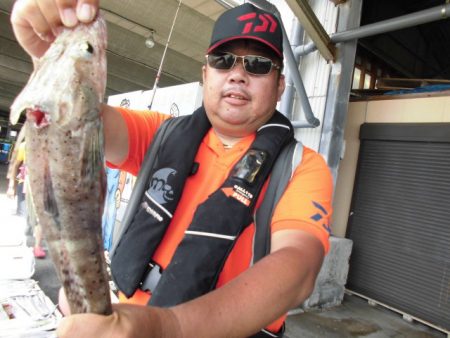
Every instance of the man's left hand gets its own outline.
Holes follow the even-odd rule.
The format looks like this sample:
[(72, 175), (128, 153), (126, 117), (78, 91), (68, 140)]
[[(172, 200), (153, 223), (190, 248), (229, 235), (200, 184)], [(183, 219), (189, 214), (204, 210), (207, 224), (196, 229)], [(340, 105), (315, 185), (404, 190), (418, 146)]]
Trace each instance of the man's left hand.
[(117, 304), (113, 306), (113, 314), (108, 316), (93, 314), (81, 314), (71, 315), (62, 319), (56, 333), (58, 338), (93, 337), (99, 338), (106, 337), (119, 337), (123, 338), (130, 337), (136, 338), (143, 337), (177, 337), (181, 336), (179, 324), (177, 319), (173, 312), (169, 309), (125, 304)]

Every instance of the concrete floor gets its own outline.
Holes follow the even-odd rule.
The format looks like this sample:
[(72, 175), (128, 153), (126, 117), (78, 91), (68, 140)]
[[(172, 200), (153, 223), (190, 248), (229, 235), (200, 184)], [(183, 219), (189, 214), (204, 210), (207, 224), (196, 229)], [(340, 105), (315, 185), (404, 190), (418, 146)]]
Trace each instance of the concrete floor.
[[(341, 305), (330, 309), (293, 315), (288, 316), (285, 337), (290, 338), (360, 338), (445, 338), (450, 336), (444, 333), (417, 322), (409, 322), (403, 319), (401, 315), (382, 307), (369, 305), (367, 301), (357, 296), (346, 295)], [(60, 284), (56, 276), (51, 259), (47, 258), (36, 260), (36, 271), (32, 278), (38, 281), (41, 288), (56, 305), (58, 291)], [(0, 164), (0, 227), (3, 231), (23, 224), (23, 218), (13, 215), (15, 211), (15, 202), (6, 198), (5, 194), (7, 185), (5, 178), (7, 166)], [(27, 241), (31, 247), (34, 242), (30, 236)]]
[(372, 306), (364, 299), (353, 295), (345, 295), (343, 303), (339, 306), (326, 310), (305, 313), (288, 317), (286, 333), (285, 337), (290, 338), (317, 338), (321, 337), (332, 338), (362, 337), (367, 338), (444, 338), (448, 335), (417, 322), (411, 323), (403, 319), (401, 315), (397, 313), (380, 306)]

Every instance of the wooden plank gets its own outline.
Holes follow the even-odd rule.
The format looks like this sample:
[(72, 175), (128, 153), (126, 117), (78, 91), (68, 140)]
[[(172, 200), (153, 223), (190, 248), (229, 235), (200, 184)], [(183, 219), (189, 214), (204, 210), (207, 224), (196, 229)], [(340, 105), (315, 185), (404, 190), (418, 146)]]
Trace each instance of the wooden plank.
[(372, 95), (366, 95), (362, 91), (358, 92), (358, 96), (351, 96), (349, 102), (373, 101), (388, 100), (405, 99), (420, 98), (435, 97), (450, 96), (450, 90), (445, 90), (443, 91), (430, 92), (414, 93), (403, 94), (393, 95), (385, 95), (381, 94), (385, 91), (381, 91), (380, 95), (373, 95), (374, 94), (372, 91)]
[(377, 89), (387, 89), (391, 90), (396, 89), (410, 89), (429, 85), (444, 84), (450, 84), (450, 80), (434, 79), (419, 79), (397, 78), (379, 78), (377, 82)]
[(328, 61), (335, 61), (335, 46), (331, 41), (329, 36), (313, 11), (306, 0), (285, 0), (295, 15), (306, 32), (312, 40), (319, 51), (324, 58)]

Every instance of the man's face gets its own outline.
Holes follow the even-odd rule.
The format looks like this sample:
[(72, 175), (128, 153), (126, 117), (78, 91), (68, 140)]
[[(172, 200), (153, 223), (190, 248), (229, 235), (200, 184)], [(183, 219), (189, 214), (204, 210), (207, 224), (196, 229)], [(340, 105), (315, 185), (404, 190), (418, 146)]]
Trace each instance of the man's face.
[[(218, 70), (206, 65), (202, 68), (203, 78), (203, 84), (204, 104), (207, 115), (213, 127), (218, 134), (229, 137), (242, 137), (251, 134), (271, 118), (277, 103), (280, 99), (285, 87), (284, 75), (278, 75), (279, 71), (274, 69), (267, 75), (253, 75), (246, 72), (243, 67), (242, 59), (238, 59), (234, 67), (229, 70)], [(256, 55), (270, 57), (264, 47), (257, 42), (237, 40), (220, 49), (221, 52), (230, 52), (238, 56), (251, 55)]]

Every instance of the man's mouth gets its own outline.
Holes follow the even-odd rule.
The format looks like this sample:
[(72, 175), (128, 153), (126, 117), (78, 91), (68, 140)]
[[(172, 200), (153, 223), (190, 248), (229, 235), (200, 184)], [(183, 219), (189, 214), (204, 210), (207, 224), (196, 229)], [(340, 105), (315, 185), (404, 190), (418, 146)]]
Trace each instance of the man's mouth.
[(237, 100), (245, 101), (249, 101), (249, 96), (244, 93), (241, 91), (227, 90), (229, 91), (225, 91), (223, 96), (226, 98), (229, 98)]
[(231, 94), (226, 97), (228, 97), (241, 100), (245, 100), (245, 97), (244, 97), (240, 95)]

